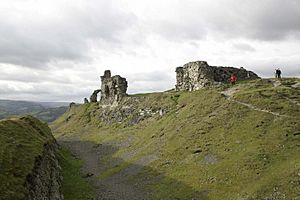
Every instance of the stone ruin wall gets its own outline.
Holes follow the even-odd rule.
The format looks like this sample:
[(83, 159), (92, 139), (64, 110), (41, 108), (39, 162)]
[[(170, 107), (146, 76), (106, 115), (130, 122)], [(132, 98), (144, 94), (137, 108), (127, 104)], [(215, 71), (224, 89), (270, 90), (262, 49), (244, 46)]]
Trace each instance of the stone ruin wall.
[(100, 102), (106, 104), (112, 104), (112, 103), (120, 101), (123, 97), (127, 96), (127, 92), (128, 84), (126, 79), (118, 75), (114, 76), (111, 76), (111, 74), (110, 70), (106, 70), (103, 76), (101, 76), (101, 98)]
[[(191, 62), (184, 65), (176, 68), (176, 79), (177, 83), (175, 87), (176, 91), (191, 91), (198, 90), (203, 88), (208, 87), (219, 85), (223, 83), (228, 83), (230, 78), (232, 74), (236, 75), (238, 81), (243, 80), (248, 80), (260, 78), (253, 72), (242, 68), (209, 66), (206, 61), (197, 61), (195, 62)], [(127, 91), (128, 83), (126, 79), (118, 75), (114, 76), (111, 76), (111, 71), (107, 69), (101, 77), (101, 89), (98, 89), (93, 92), (89, 99), (92, 104), (98, 102), (97, 98), (100, 92), (101, 95), (100, 103), (104, 105), (111, 105), (117, 103), (127, 96)], [(84, 98), (84, 103), (89, 103), (88, 99)]]
[[(94, 91), (90, 97), (90, 102), (95, 104), (98, 100), (97, 99), (99, 92), (101, 96), (100, 99), (100, 103), (103, 104), (113, 104), (119, 102), (123, 97), (127, 96), (127, 90), (128, 84), (126, 79), (118, 75), (114, 76), (111, 76), (111, 70), (107, 70), (103, 73), (105, 74), (99, 78), (101, 78), (101, 89), (98, 89)], [(85, 97), (84, 102), (85, 103), (89, 103), (87, 99)]]
[(243, 68), (225, 67), (221, 67), (209, 66), (206, 61), (197, 61), (195, 62), (191, 62), (186, 64), (181, 67), (176, 67), (176, 79), (177, 83), (175, 87), (176, 91), (190, 91), (199, 90), (199, 89), (216, 85), (223, 83), (227, 83), (233, 73), (237, 76), (237, 80), (248, 80), (260, 78), (256, 74)]

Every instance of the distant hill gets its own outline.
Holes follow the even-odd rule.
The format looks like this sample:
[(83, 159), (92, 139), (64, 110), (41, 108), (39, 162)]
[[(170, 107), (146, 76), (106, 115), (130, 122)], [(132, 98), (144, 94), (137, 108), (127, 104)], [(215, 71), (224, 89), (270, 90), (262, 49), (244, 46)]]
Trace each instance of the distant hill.
[(65, 102), (34, 102), (24, 101), (4, 100), (0, 100), (0, 119), (4, 119), (12, 116), (29, 114), (34, 116), (43, 121), (47, 122), (51, 122), (53, 121), (60, 116), (66, 111), (68, 107), (67, 107), (69, 103)]

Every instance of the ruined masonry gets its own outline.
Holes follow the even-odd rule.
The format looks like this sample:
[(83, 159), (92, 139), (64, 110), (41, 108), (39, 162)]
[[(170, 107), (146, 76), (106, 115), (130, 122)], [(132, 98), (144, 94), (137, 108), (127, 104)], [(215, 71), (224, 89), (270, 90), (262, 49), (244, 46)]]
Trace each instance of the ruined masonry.
[[(97, 102), (97, 98), (98, 94), (102, 91), (99, 89), (98, 90), (94, 90), (94, 91), (90, 97), (90, 102), (93, 103)], [(86, 102), (86, 100), (83, 101)]]
[[(90, 102), (93, 103), (97, 102), (97, 97), (100, 92), (101, 94), (100, 103), (103, 104), (112, 104), (120, 101), (123, 97), (127, 96), (127, 90), (128, 84), (125, 78), (122, 77), (118, 75), (114, 76), (111, 76), (111, 71), (107, 69), (104, 73), (104, 75), (100, 77), (101, 79), (101, 89), (98, 89), (94, 91), (90, 98)], [(86, 99), (85, 102), (87, 102)]]
[(101, 98), (100, 102), (103, 103), (112, 104), (113, 102), (117, 102), (121, 100), (123, 97), (127, 96), (127, 90), (128, 84), (125, 78), (122, 77), (118, 75), (112, 76), (110, 70), (106, 70), (103, 76), (101, 76)]
[(194, 91), (199, 89), (216, 85), (223, 83), (227, 83), (233, 73), (237, 76), (237, 80), (247, 80), (260, 78), (254, 72), (248, 71), (242, 67), (241, 68), (227, 67), (223, 67), (209, 66), (206, 61), (197, 61), (195, 62), (191, 62), (184, 65), (176, 68), (176, 78), (177, 82), (176, 86), (176, 91)]
[[(236, 75), (238, 81), (255, 79), (260, 78), (254, 72), (248, 71), (242, 67), (241, 68), (227, 67), (223, 67), (209, 66), (206, 61), (197, 61), (195, 62), (191, 62), (184, 65), (176, 68), (176, 77), (177, 83), (175, 87), (176, 91), (193, 91), (208, 87), (219, 85), (223, 83), (228, 83), (230, 78), (232, 74)], [(94, 91), (90, 97), (90, 102), (94, 103), (98, 102), (97, 98), (99, 93), (101, 93), (100, 103), (104, 105), (112, 105), (121, 101), (123, 97), (127, 96), (127, 91), (128, 83), (126, 79), (118, 75), (111, 76), (111, 70), (106, 70), (101, 78), (101, 88)], [(88, 99), (84, 98), (84, 104), (89, 103)]]

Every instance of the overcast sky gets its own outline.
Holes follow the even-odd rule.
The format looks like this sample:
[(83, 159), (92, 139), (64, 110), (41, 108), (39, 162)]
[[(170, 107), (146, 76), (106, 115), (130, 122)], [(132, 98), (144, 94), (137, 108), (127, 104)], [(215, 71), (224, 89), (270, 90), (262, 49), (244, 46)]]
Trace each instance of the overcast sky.
[(215, 66), (230, 66), (243, 67), (253, 71), (264, 77), (273, 76), (274, 67), (281, 67), (284, 76), (300, 77), (300, 0), (294, 0), (115, 0), (0, 0), (0, 99), (9, 99), (39, 101), (71, 101), (82, 102), (83, 97), (89, 97), (93, 90), (100, 88), (100, 76), (106, 68), (112, 70), (112, 74), (118, 74), (128, 79), (129, 85), (129, 93), (161, 91), (173, 88), (175, 84), (175, 68), (191, 61), (204, 60)]

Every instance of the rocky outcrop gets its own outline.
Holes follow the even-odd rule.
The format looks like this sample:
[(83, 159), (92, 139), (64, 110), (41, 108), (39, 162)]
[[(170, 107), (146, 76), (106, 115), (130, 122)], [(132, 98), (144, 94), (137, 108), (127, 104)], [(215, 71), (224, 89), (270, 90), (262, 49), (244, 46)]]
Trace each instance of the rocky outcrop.
[(176, 78), (177, 82), (176, 86), (176, 91), (191, 91), (198, 90), (202, 88), (218, 85), (224, 83), (228, 83), (228, 80), (233, 73), (237, 76), (237, 80), (247, 80), (260, 78), (256, 74), (241, 67), (242, 68), (227, 67), (223, 67), (209, 66), (206, 61), (197, 61), (195, 62), (191, 62), (186, 64), (181, 67), (176, 67)]
[[(118, 123), (118, 124), (123, 123), (129, 126), (137, 124), (140, 122), (149, 118), (154, 118), (158, 119), (162, 117), (168, 113), (170, 109), (169, 104), (167, 105), (154, 104), (150, 106), (143, 106), (145, 105), (140, 106), (141, 102), (148, 101), (156, 101), (152, 99), (149, 99), (145, 96), (141, 96), (137, 97), (123, 98), (122, 101), (117, 104), (113, 105), (102, 104), (94, 105), (95, 110), (92, 112), (87, 111), (87, 116), (94, 117), (101, 121), (103, 125), (109, 125), (113, 124)], [(66, 120), (69, 120), (75, 115), (71, 114), (67, 116)], [(170, 99), (170, 104), (174, 103)]]
[(113, 103), (121, 101), (122, 98), (126, 96), (127, 96), (127, 90), (128, 84), (125, 78), (122, 77), (118, 75), (114, 76), (111, 76), (111, 74), (110, 70), (106, 70), (103, 76), (101, 76), (101, 98), (100, 103), (103, 104), (113, 104)]
[(35, 159), (34, 167), (31, 174), (27, 175), (25, 185), (28, 191), (26, 199), (31, 200), (60, 200), (64, 199), (61, 189), (62, 176), (61, 173), (61, 168), (59, 165), (57, 155), (58, 157), (58, 146), (56, 142), (51, 143), (53, 144), (45, 144), (44, 147), (43, 153)]

